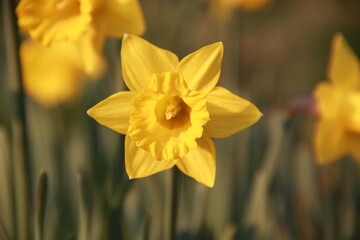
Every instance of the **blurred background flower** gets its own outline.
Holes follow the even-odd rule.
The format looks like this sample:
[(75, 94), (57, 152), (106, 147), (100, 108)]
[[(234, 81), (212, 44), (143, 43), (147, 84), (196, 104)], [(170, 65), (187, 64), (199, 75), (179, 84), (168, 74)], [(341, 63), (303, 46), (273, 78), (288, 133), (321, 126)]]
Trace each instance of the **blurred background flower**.
[(22, 44), (20, 50), (23, 77), (24, 81), (24, 87), (27, 93), (27, 94), (46, 107), (52, 107), (62, 103), (65, 103), (78, 97), (82, 89), (85, 78), (87, 77), (80, 58), (78, 49), (75, 44), (63, 41), (55, 44), (50, 47), (45, 47), (34, 41), (28, 40)]
[(224, 19), (228, 18), (232, 13), (232, 11), (237, 10), (235, 9), (240, 9), (244, 11), (256, 11), (260, 10), (266, 6), (271, 0), (208, 0), (212, 6), (211, 5), (212, 10), (211, 11), (217, 16)]
[(328, 72), (328, 77), (329, 81), (318, 84), (315, 90), (314, 94), (317, 101), (319, 116), (315, 132), (314, 141), (316, 157), (319, 163), (330, 163), (350, 153), (356, 160), (360, 161), (360, 63), (357, 57), (347, 43), (343, 36), (338, 33), (333, 37)]
[[(65, 102), (74, 98), (81, 91), (84, 76), (94, 79), (99, 78), (104, 72), (106, 64), (102, 56), (103, 46), (106, 37), (112, 37), (121, 38), (124, 33), (142, 34), (146, 28), (141, 8), (137, 0), (123, 1), (108, 0), (86, 1), (71, 0), (53, 1), (47, 1), (21, 0), (17, 6), (18, 24), (33, 40), (34, 44), (24, 44), (22, 51), (22, 63), (25, 82), (25, 89), (30, 96), (47, 106)], [(43, 44), (42, 49), (39, 44), (35, 47), (37, 41)], [(48, 67), (51, 63), (56, 65)], [(46, 58), (50, 59), (46, 64)]]
[(124, 33), (142, 34), (145, 29), (145, 25), (141, 8), (137, 0), (117, 1), (119, 0), (87, 0), (83, 1), (77, 0), (21, 0), (17, 8), (18, 22), (20, 27), (26, 31), (33, 39), (41, 41), (45, 46), (60, 40), (77, 41), (85, 34), (89, 31), (94, 31), (94, 45), (98, 47), (103, 42), (103, 38), (107, 36), (121, 38)]

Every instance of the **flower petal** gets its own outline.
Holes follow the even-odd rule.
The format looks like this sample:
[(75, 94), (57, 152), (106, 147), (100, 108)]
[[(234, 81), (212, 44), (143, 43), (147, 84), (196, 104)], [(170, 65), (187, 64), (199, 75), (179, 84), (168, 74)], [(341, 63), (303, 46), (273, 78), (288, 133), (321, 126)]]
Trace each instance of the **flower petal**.
[(211, 12), (216, 16), (220, 18), (220, 20), (229, 20), (229, 19), (231, 15), (231, 11), (236, 8), (241, 8), (242, 10), (249, 11), (257, 11), (262, 9), (270, 0), (212, 0)]
[(354, 89), (360, 87), (360, 65), (359, 61), (357, 57), (347, 43), (345, 39), (342, 35), (338, 33), (334, 36), (332, 44), (332, 51), (329, 65), (328, 74), (331, 81), (340, 87), (347, 89)]
[(339, 125), (339, 122), (335, 120), (330, 120), (320, 119), (317, 123), (315, 131), (314, 143), (316, 160), (320, 164), (325, 164), (330, 163), (338, 159), (347, 153), (347, 149), (348, 149), (343, 127)]
[(180, 62), (177, 68), (178, 71), (182, 73), (187, 83), (188, 83), (189, 89), (206, 93), (213, 89), (213, 87), (217, 84), (220, 74), (221, 70), (221, 66), (223, 54), (223, 46), (222, 42), (218, 42), (213, 44), (206, 46), (200, 49), (195, 52), (188, 55), (183, 59)]
[(103, 34), (96, 32), (93, 28), (89, 28), (79, 39), (76, 43), (78, 47), (80, 55), (81, 55), (84, 68), (87, 74), (94, 79), (95, 79), (101, 76), (105, 70), (106, 66), (105, 60), (101, 54), (104, 39)]
[(161, 161), (157, 161), (152, 158), (150, 152), (144, 150), (136, 146), (135, 142), (131, 140), (130, 136), (126, 136), (125, 141), (125, 161), (126, 169), (127, 173), (131, 179), (134, 178), (139, 178), (146, 177), (153, 174), (166, 170), (172, 167), (176, 164), (176, 160)]
[(203, 137), (197, 140), (198, 147), (190, 150), (187, 154), (176, 163), (177, 167), (184, 173), (189, 176), (193, 178), (197, 181), (209, 187), (213, 187), (215, 181), (216, 169), (216, 153), (215, 149), (214, 144), (210, 137), (205, 134), (204, 133)]
[(60, 42), (55, 44), (48, 48), (42, 46), (40, 43), (28, 40), (21, 45), (20, 50), (21, 62), (25, 89), (28, 94), (44, 106), (51, 107), (68, 101), (76, 97), (79, 93), (82, 86), (85, 75), (77, 49), (75, 44), (67, 42)]
[(346, 126), (345, 124), (347, 130), (360, 134), (360, 92), (354, 92), (347, 93), (345, 98), (344, 103), (341, 107), (341, 113), (339, 117), (341, 120), (345, 121)]
[(76, 41), (91, 23), (91, 12), (93, 8), (94, 1), (89, 0), (75, 1), (70, 1), (38, 0), (37, 1), (31, 0), (21, 0), (16, 10), (19, 19), (18, 23), (25, 31), (29, 33), (32, 38), (41, 41), (44, 45), (48, 45), (56, 41), (65, 40)]
[(169, 72), (174, 71), (178, 63), (178, 59), (176, 55), (167, 50), (161, 49), (155, 46), (143, 39), (139, 37), (132, 35), (125, 35), (122, 42), (121, 58), (122, 60), (122, 69), (124, 80), (129, 89), (133, 91), (140, 91), (146, 88), (149, 84), (152, 78), (153, 73), (160, 74), (164, 72)]
[(207, 96), (207, 104), (208, 110), (210, 114), (210, 120), (205, 126), (205, 130), (211, 137), (218, 138), (223, 138), (231, 135), (243, 129), (248, 127), (258, 121), (262, 115), (258, 108), (250, 102), (232, 93), (226, 89), (221, 87), (215, 87)]
[(120, 38), (122, 37), (124, 33), (127, 33), (139, 35), (143, 33), (145, 29), (145, 23), (142, 11), (140, 5), (137, 0), (108, 0), (104, 2), (102, 8), (98, 12), (95, 18), (103, 23), (101, 27), (105, 29), (105, 34), (109, 36)]
[(327, 82), (322, 82), (324, 83), (319, 83), (315, 89), (314, 94), (315, 97), (317, 101), (317, 106), (320, 114), (322, 118), (326, 119), (335, 118), (339, 117), (344, 96), (344, 91), (343, 91), (335, 86), (337, 85)]
[(137, 93), (129, 91), (123, 91), (112, 95), (99, 103), (90, 109), (88, 110), (87, 114), (93, 118), (98, 122), (103, 125), (116, 131), (123, 134), (126, 134), (129, 124), (129, 120), (132, 107), (131, 106), (131, 102), (133, 98)]

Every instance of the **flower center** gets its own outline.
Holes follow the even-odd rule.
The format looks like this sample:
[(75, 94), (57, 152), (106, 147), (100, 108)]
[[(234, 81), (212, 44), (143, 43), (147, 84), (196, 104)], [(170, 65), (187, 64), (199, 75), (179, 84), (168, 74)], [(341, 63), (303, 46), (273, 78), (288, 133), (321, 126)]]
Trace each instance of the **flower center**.
[(160, 75), (154, 75), (153, 79), (148, 88), (143, 91), (133, 98), (133, 110), (130, 117), (130, 125), (128, 129), (128, 134), (138, 147), (150, 152), (154, 159), (159, 161), (164, 160), (177, 159), (183, 157), (189, 150), (197, 146), (196, 139), (202, 137), (203, 127), (209, 119), (209, 114), (206, 107), (206, 96), (198, 92), (189, 90), (186, 83), (181, 74), (170, 72), (166, 72)]
[[(175, 117), (176, 117), (177, 113), (181, 111), (182, 110), (182, 106), (183, 104), (176, 103), (172, 103), (171, 105), (170, 103), (166, 109), (166, 110), (165, 114), (166, 120), (170, 120)], [(179, 99), (182, 101), (181, 99), (177, 97)]]
[(177, 95), (173, 95), (171, 96), (166, 96), (162, 97), (158, 102), (157, 100), (155, 111), (157, 120), (160, 124), (168, 129), (183, 128), (188, 126), (190, 121), (190, 116), (191, 108), (184, 102), (182, 98)]

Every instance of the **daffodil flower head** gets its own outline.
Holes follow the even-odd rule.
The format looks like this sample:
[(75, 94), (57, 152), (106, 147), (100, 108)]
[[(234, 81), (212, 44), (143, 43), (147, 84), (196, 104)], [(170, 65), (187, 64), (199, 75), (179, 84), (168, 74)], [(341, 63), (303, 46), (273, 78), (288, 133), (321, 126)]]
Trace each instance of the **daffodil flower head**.
[(125, 145), (125, 166), (130, 179), (145, 177), (170, 168), (176, 165), (181, 171), (198, 181), (210, 187), (214, 184), (216, 167), (215, 160), (216, 156), (214, 144), (210, 137), (223, 138), (254, 124), (261, 116), (259, 110), (252, 104), (221, 87), (216, 87), (220, 73), (223, 53), (223, 44), (219, 42), (206, 46), (191, 54), (179, 61), (176, 55), (166, 50), (159, 48), (140, 38), (133, 35), (126, 35), (123, 39), (121, 54), (123, 77), (130, 91), (119, 92), (109, 97), (88, 110), (88, 114), (100, 123), (122, 134), (126, 134)]
[(210, 0), (212, 5), (212, 9), (211, 9), (213, 13), (221, 18), (226, 18), (230, 16), (232, 11), (235, 9), (241, 9), (247, 11), (258, 11), (265, 7), (271, 0)]
[(78, 49), (83, 67), (88, 75), (95, 78), (102, 74), (105, 68), (105, 64), (101, 54), (104, 41), (107, 36), (121, 38), (125, 32), (136, 34), (142, 34), (145, 29), (145, 24), (141, 8), (137, 0), (21, 0), (16, 10), (18, 17), (18, 23), (22, 30), (29, 34), (32, 39), (40, 42), (47, 47), (65, 41), (74, 43)]
[(315, 88), (314, 95), (317, 101), (319, 118), (316, 125), (314, 140), (315, 155), (318, 162), (322, 164), (330, 163), (338, 159), (347, 154), (351, 154), (356, 159), (360, 162), (360, 64), (359, 60), (347, 43), (344, 37), (338, 33), (333, 37), (328, 73), (329, 81), (321, 83)]
[(28, 40), (20, 45), (20, 55), (24, 87), (27, 94), (37, 101), (37, 102), (46, 107), (53, 107), (66, 102), (72, 101), (80, 94), (84, 80), (87, 76), (80, 59), (76, 45), (68, 42), (60, 42), (55, 44), (50, 47), (45, 47), (36, 41)]
[(34, 39), (40, 41), (47, 46), (54, 42), (63, 40), (72, 41), (76, 41), (89, 31), (95, 31), (97, 39), (95, 41), (100, 42), (104, 36), (121, 37), (125, 31), (135, 34), (141, 34), (144, 30), (145, 26), (142, 12), (137, 0), (57, 0), (21, 0), (16, 10), (17, 12), (19, 26), (25, 31)]

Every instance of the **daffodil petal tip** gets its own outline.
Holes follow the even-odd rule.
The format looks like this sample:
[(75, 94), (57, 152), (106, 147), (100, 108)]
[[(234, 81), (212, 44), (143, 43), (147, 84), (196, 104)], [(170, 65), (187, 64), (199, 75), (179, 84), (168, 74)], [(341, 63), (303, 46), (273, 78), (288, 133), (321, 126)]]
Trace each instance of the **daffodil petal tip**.
[(259, 112), (259, 117), (263, 117), (265, 115), (263, 113)]
[(129, 176), (129, 180), (132, 180), (132, 178), (133, 177)]
[(123, 36), (123, 38), (127, 38), (129, 35), (126, 33), (124, 33)]
[(94, 118), (94, 110), (91, 108), (87, 110), (86, 114), (91, 117)]

